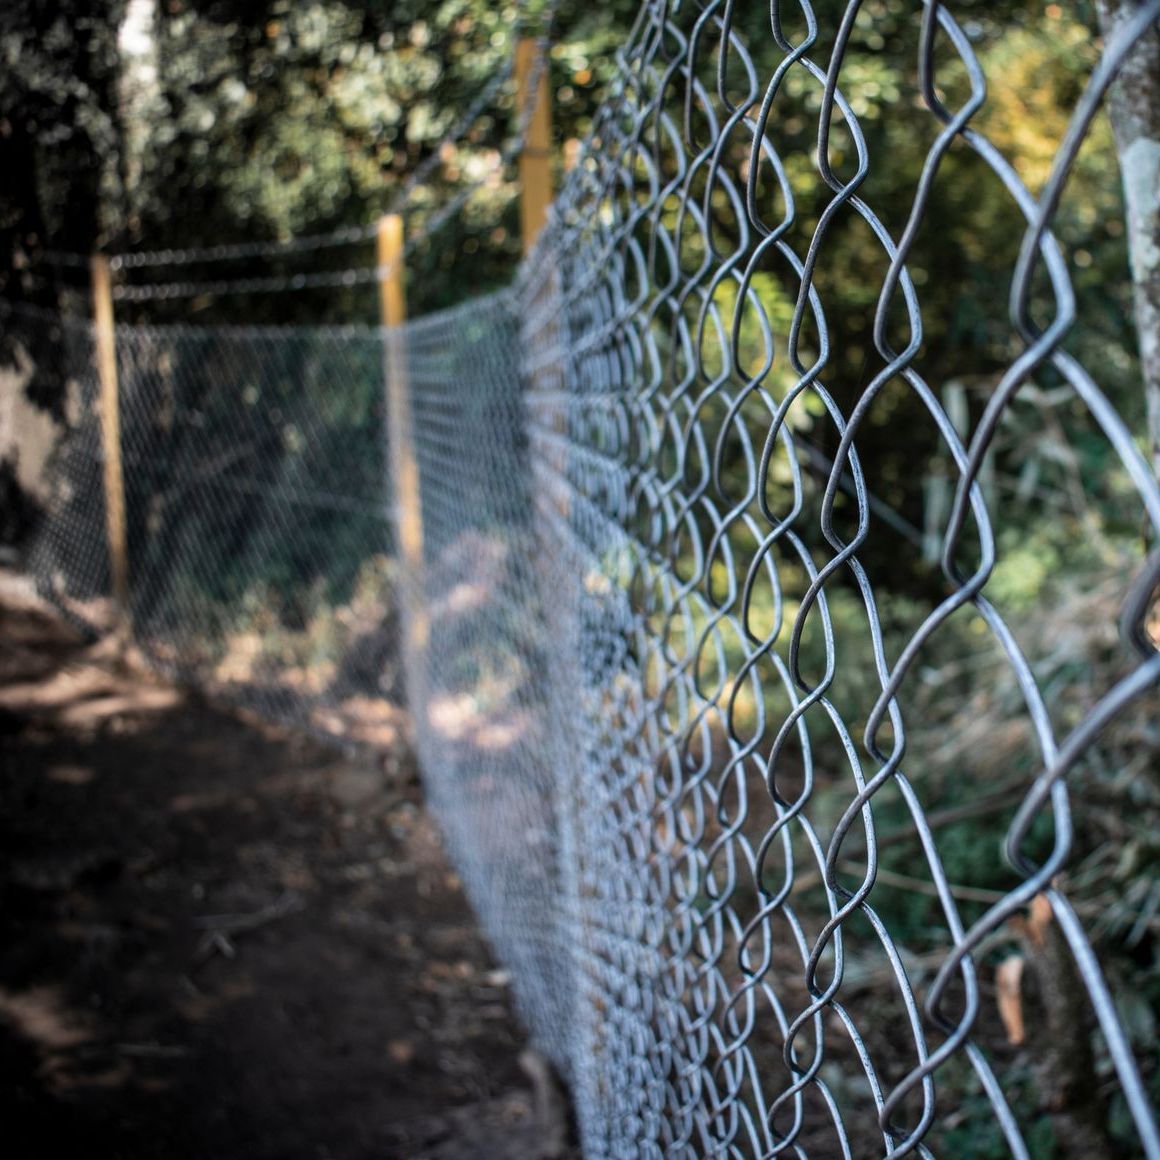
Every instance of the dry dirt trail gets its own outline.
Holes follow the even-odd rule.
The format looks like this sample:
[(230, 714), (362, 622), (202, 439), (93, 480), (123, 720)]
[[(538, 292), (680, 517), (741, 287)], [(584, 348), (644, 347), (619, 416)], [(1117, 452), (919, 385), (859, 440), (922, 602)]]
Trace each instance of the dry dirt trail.
[(33, 598), (26, 584), (9, 573), (0, 576), (0, 1116), (10, 1160), (60, 1156), (230, 1160), (531, 1158), (540, 1154), (531, 1091), (517, 1060), (524, 1040), (512, 1013), (507, 977), (490, 958), (422, 803), (413, 765), (403, 751), (352, 759), (305, 738), (233, 715), (116, 662), (107, 647), (88, 646)]

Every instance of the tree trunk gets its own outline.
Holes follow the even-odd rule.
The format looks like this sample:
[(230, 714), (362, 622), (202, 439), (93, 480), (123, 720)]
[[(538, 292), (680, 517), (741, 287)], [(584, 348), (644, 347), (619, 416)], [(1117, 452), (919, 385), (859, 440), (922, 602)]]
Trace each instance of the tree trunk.
[[(1125, 192), (1127, 234), (1134, 289), (1134, 307), (1154, 469), (1160, 478), (1160, 191), (1160, 35), (1155, 24), (1144, 33), (1129, 54), (1110, 92), (1109, 109)], [(1141, 0), (1098, 0), (1096, 6), (1106, 43), (1142, 8)]]

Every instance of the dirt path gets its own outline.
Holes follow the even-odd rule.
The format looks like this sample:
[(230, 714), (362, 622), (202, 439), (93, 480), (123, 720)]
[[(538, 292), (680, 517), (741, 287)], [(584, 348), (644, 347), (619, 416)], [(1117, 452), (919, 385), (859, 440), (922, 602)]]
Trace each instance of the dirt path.
[(530, 1090), (517, 1061), (523, 1038), (512, 1015), (506, 976), (491, 960), (421, 802), (412, 764), (398, 752), (382, 760), (348, 759), (309, 740), (240, 719), (148, 678), (119, 669), (100, 646), (88, 648), (9, 577), (0, 577), (0, 1116), (11, 1160), (59, 1156), (230, 1160), (530, 1158), (539, 1155)]

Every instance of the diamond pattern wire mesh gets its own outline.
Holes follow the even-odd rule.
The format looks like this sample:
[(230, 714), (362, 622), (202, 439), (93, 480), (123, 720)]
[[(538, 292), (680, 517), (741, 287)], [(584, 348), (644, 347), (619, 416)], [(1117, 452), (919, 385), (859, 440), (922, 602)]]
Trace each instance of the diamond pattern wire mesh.
[[(1016, 625), (988, 595), (1002, 510), (980, 478), (1000, 424), (1037, 377), (1083, 405), (1155, 542), (1158, 488), (1120, 415), (1065, 343), (1077, 317), (1067, 262), (1049, 227), (1114, 69), (1158, 17), (1147, 5), (1090, 80), (1044, 186), (1033, 195), (1006, 156), (970, 124), (986, 98), (980, 59), (948, 6), (929, 4), (914, 18), (915, 90), (935, 131), (904, 220), (893, 232), (868, 197), (872, 166), (854, 103), (840, 80), (873, 30), (855, 2), (824, 30), (811, 6), (645, 3), (611, 99), (525, 278), (523, 309), (533, 490), (544, 542), (548, 634), (565, 688), (558, 696), (581, 721), (559, 788), (579, 1026), (556, 1050), (575, 1065), (584, 1140), (595, 1155), (898, 1155), (952, 1147), (947, 1107), (974, 1124), (973, 1148), (1042, 1149), (1026, 1132), (1027, 1093), (986, 1025), (996, 947), (1013, 940), (1030, 905), (1044, 1018), (1071, 1063), (1047, 1058), (1038, 1076), (1040, 1105), (1069, 1105), (1055, 1123), (1058, 1148), (1096, 1155), (1115, 1149), (1079, 1086), (1112, 1074), (1137, 1148), (1160, 1150), (1147, 1094), (1111, 993), (1060, 875), (1074, 851), (1070, 778), (1092, 754), (1097, 733), (1119, 713), (1154, 711), (1160, 656), (1144, 625), (1160, 573), (1160, 556), (1120, 560), (1123, 633), (1135, 659), (1066, 713)], [(923, 297), (907, 263), (950, 149), (968, 148), (1004, 189), (1025, 231), (1012, 273), (1010, 350), (973, 425), (955, 422), (923, 362)], [(1021, 769), (1004, 845), (1018, 884), (990, 893), (952, 884), (929, 812), (939, 804), (940, 772), (903, 713), (927, 659), (964, 621), (996, 654), (1022, 727), (1020, 751), (992, 772), (992, 785)], [(858, 455), (859, 442), (908, 392), (932, 431), (897, 430), (944, 464), (954, 491), (941, 534), (943, 596), (892, 625), (891, 558), (871, 517), (875, 475)], [(872, 341), (858, 393), (846, 408), (826, 384), (834, 354), (827, 316), (826, 244), (844, 214), (859, 218), (885, 259), (866, 309)], [(930, 897), (920, 961), (901, 937), (890, 879)], [(817, 109), (817, 146), (808, 166), (779, 152), (781, 118)], [(880, 869), (880, 835), (908, 844), (908, 874)], [(855, 684), (838, 679), (854, 648), (846, 637), (864, 640)], [(1091, 1059), (1088, 1024), (1094, 1011), (1102, 1063)], [(795, 72), (815, 98), (786, 95)], [(811, 443), (825, 432), (829, 457)]]
[[(907, 92), (887, 89), (869, 66), (890, 4), (644, 3), (617, 77), (542, 239), (511, 290), (409, 324), (403, 331), (421, 499), (423, 570), (411, 576), (392, 559), (381, 330), (118, 328), (135, 639), (159, 668), (277, 718), (373, 742), (387, 739), (401, 654), (426, 786), (475, 907), (513, 979), (527, 1026), (570, 1084), (586, 1156), (1160, 1155), (1151, 1106), (1160, 1071), (1140, 979), (1156, 933), (1156, 595), (1160, 491), (1142, 453), (1143, 401), (1104, 385), (1115, 367), (1082, 333), (1091, 325), (1059, 237), (1069, 181), (1100, 131), (1095, 117), (1115, 69), (1160, 13), (1148, 3), (1090, 78), (1056, 154), (1033, 182), (989, 115), (980, 35), (948, 5), (928, 4), (898, 18), (911, 47)], [(90, 328), (66, 323), (72, 430), (34, 560), (45, 588), (82, 615), (107, 584)], [(969, 196), (987, 186), (1004, 206), (982, 246), (1007, 265), (1010, 304), (985, 302), (954, 254), (962, 236), (930, 237), (923, 220), (932, 204), (970, 216)], [(921, 170), (905, 173), (870, 148), (882, 125), (929, 143)], [(945, 271), (983, 323), (965, 339), (946, 339)]]
[[(117, 354), (131, 582), (129, 615), (134, 643), (157, 670), (272, 719), (354, 742), (387, 743), (399, 736), (397, 613), (390, 596), (392, 537), (389, 527), (381, 335), (369, 328), (268, 329), (118, 326)], [(97, 378), (92, 327), (75, 319), (62, 322), (68, 436), (60, 444), (49, 513), (30, 558), (41, 587), (65, 612), (89, 626), (107, 623), (111, 610), (99, 600), (109, 592)]]

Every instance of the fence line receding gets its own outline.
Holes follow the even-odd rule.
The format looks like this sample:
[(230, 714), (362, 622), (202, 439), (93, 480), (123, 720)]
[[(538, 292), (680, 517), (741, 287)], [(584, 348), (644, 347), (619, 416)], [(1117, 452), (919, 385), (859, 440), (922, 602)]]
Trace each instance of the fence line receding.
[[(964, 5), (645, 3), (623, 48), (616, 81), (530, 255), (510, 289), (396, 329), (117, 327), (132, 636), (156, 665), (276, 717), (374, 743), (399, 729), (397, 664), (403, 656), (416, 744), (430, 799), (478, 914), (513, 978), (525, 1022), (571, 1088), (586, 1156), (1160, 1156), (1155, 1120), (1160, 917), (1156, 714), (1160, 500), (1128, 318), (1131, 285), (1124, 232), (1106, 229), (1104, 196), (1118, 198), (1114, 145), (1100, 109), (1128, 53), (1155, 50), (1158, 3), (1144, 4), (1079, 78), (1051, 158), (1019, 153), (1021, 24)], [(6, 325), (56, 336), (68, 428), (33, 561), (46, 592), (88, 620), (108, 587), (92, 327), (14, 309)], [(415, 456), (421, 555), (399, 560), (393, 548), (388, 443)], [(405, 376), (410, 429), (387, 439), (385, 376)]]

